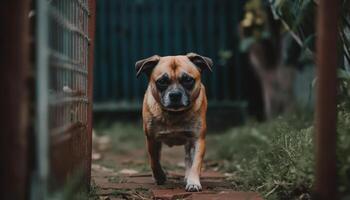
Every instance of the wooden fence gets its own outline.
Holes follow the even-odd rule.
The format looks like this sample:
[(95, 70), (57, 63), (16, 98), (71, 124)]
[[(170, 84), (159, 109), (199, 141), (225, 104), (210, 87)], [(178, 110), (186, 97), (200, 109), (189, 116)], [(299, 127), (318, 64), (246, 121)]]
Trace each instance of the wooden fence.
[(179, 0), (175, 1), (167, 0), (105, 0), (97, 2), (97, 27), (95, 53), (94, 90), (94, 101), (101, 104), (108, 102), (125, 103), (125, 105), (140, 104), (147, 82), (145, 77), (138, 81), (135, 76), (134, 64), (137, 60), (156, 54), (163, 55), (184, 54), (188, 52), (195, 52), (212, 58), (215, 64), (213, 74), (205, 74), (203, 78), (207, 88), (207, 92), (210, 102), (235, 101), (240, 94), (240, 86), (243, 82), (240, 78), (240, 63), (238, 53), (238, 34), (237, 27), (242, 10), (243, 1), (217, 0)]

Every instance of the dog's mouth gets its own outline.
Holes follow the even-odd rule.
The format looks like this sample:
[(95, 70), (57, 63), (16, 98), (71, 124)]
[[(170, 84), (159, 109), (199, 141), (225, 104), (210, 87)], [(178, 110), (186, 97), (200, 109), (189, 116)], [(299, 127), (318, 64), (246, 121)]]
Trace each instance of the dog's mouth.
[(190, 108), (190, 104), (186, 105), (180, 104), (170, 104), (172, 105), (164, 106), (163, 105), (163, 109), (167, 111), (174, 112), (180, 112), (188, 110)]

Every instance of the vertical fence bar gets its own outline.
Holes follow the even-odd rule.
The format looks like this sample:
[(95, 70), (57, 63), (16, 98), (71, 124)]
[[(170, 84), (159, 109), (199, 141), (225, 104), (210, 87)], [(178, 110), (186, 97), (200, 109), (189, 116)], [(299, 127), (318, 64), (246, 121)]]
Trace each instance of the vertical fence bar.
[[(218, 1), (214, 1), (212, 2), (211, 3), (212, 15), (213, 19), (212, 34), (213, 40), (211, 44), (211, 55), (213, 59), (218, 60), (218, 52), (220, 49), (218, 43), (219, 38), (220, 40), (220, 35), (217, 28), (219, 27), (218, 15), (221, 14), (217, 11), (219, 10), (216, 8), (220, 6)], [(215, 68), (214, 69), (214, 75), (210, 78), (212, 78), (211, 86), (212, 84), (212, 95), (214, 96), (211, 98), (215, 101), (217, 101), (219, 96), (219, 78), (220, 74), (222, 71), (222, 69), (220, 69), (216, 68), (220, 66), (221, 65), (216, 65), (217, 67)], [(219, 3), (223, 3), (225, 1), (223, 1)]]
[[(207, 38), (206, 38), (208, 43), (207, 47), (209, 55), (210, 56), (214, 59), (213, 43), (214, 37), (215, 39), (214, 32), (214, 0), (207, 0), (207, 8), (208, 22), (207, 32), (208, 30)], [(215, 89), (214, 77), (216, 76), (215, 72), (216, 72), (215, 68), (213, 68), (214, 72), (214, 76), (209, 78), (208, 79), (208, 87), (207, 87), (209, 91), (208, 92), (209, 98), (215, 100), (215, 96), (214, 93)]]
[[(234, 47), (234, 57), (235, 63), (234, 61), (235, 67), (234, 65), (235, 71), (235, 85), (234, 87), (235, 95), (234, 95), (236, 99), (240, 100), (242, 95), (241, 94), (241, 84), (242, 86), (241, 78), (241, 74), (242, 72), (240, 64), (240, 52), (238, 44), (237, 43)], [(234, 7), (232, 8), (234, 15), (234, 23), (236, 26), (232, 28), (234, 29), (233, 31), (235, 34), (236, 41), (238, 41), (238, 27), (240, 14), (241, 10), (240, 10), (242, 7), (240, 2), (238, 1), (233, 1), (232, 6)]]
[[(106, 20), (108, 19), (106, 13), (105, 15), (106, 7), (106, 1), (104, 0), (103, 1), (99, 1), (99, 6), (98, 8), (101, 15), (99, 18), (99, 29), (100, 27), (99, 34), (100, 48), (98, 49), (99, 55), (100, 60), (98, 68), (100, 68), (99, 72), (100, 80), (101, 84), (99, 89), (101, 93), (100, 94), (102, 99), (105, 100), (108, 98), (107, 86), (108, 84), (107, 79), (108, 81), (108, 74), (109, 74), (107, 70), (108, 68), (108, 63), (106, 57), (107, 53), (106, 52), (107, 45), (106, 34), (106, 24), (107, 26)], [(123, 60), (126, 58), (122, 58)], [(123, 51), (125, 51), (124, 48)]]
[(117, 94), (119, 85), (118, 78), (118, 70), (117, 59), (119, 59), (117, 56), (117, 52), (119, 51), (117, 47), (117, 34), (116, 36), (117, 30), (117, 21), (119, 20), (117, 17), (117, 7), (118, 5), (116, 0), (112, 0), (111, 3), (109, 13), (110, 18), (111, 22), (110, 39), (111, 37), (111, 48), (109, 60), (109, 64), (111, 65), (111, 73), (112, 79), (111, 77), (112, 82), (110, 84), (112, 89), (111, 91), (112, 95), (111, 95), (113, 100), (117, 100)]
[[(185, 48), (187, 52), (184, 53), (186, 53), (192, 51), (194, 48), (192, 35), (194, 31), (193, 32), (192, 26), (192, 19), (191, 14), (192, 16), (193, 8), (194, 8), (193, 1), (191, 1), (186, 3), (186, 6), (183, 7), (184, 10), (181, 12), (185, 12), (185, 18), (186, 16), (185, 25), (185, 29), (186, 46), (183, 48)], [(201, 23), (203, 22), (199, 22), (197, 23)], [(187, 25), (191, 24), (190, 26)]]
[(315, 192), (315, 199), (324, 200), (337, 199), (336, 168), (336, 120), (337, 116), (336, 111), (336, 96), (337, 86), (336, 71), (338, 64), (337, 48), (338, 28), (338, 23), (339, 0), (330, 1), (328, 0), (320, 0), (319, 3), (317, 21), (317, 93), (315, 122), (316, 126), (316, 169)]
[(181, 52), (181, 42), (180, 37), (181, 31), (183, 31), (182, 27), (183, 23), (183, 15), (176, 15), (176, 13), (182, 12), (183, 6), (183, 1), (177, 1), (179, 2), (175, 3), (173, 9), (174, 9), (175, 17), (173, 17), (172, 23), (175, 28), (174, 33), (174, 53), (176, 54), (180, 54), (185, 52)]
[[(139, 54), (138, 52), (140, 49), (140, 43), (138, 40), (137, 35), (141, 32), (142, 32), (144, 28), (143, 26), (148, 26), (150, 25), (143, 22), (140, 24), (140, 20), (144, 20), (144, 17), (142, 13), (143, 11), (142, 9), (138, 9), (138, 5), (134, 3), (130, 7), (131, 11), (130, 23), (131, 21), (131, 35), (130, 33), (131, 41), (131, 55), (131, 61), (135, 63), (137, 58), (135, 57)], [(137, 100), (139, 91), (138, 89), (140, 85), (140, 81), (133, 81), (135, 82), (135, 86), (133, 89), (133, 95)], [(135, 80), (135, 76), (131, 76), (132, 80)], [(133, 69), (133, 65), (129, 68)], [(139, 15), (143, 17), (140, 17), (139, 19)], [(139, 25), (140, 25), (144, 25), (140, 27)]]
[(37, 110), (37, 117), (36, 144), (37, 170), (38, 176), (35, 190), (34, 194), (36, 199), (45, 199), (47, 194), (47, 186), (49, 171), (49, 128), (48, 123), (49, 115), (49, 105), (48, 107), (49, 99), (49, 85), (48, 52), (49, 51), (48, 44), (48, 5), (46, 0), (37, 0), (38, 9), (37, 22), (37, 51), (36, 55), (37, 65), (37, 83), (36, 87), (37, 95), (37, 102), (36, 106)]
[(111, 8), (113, 0), (104, 0), (105, 2), (105, 9), (104, 11), (105, 15), (104, 15), (107, 20), (108, 18), (108, 23), (106, 23), (105, 30), (105, 36), (104, 36), (106, 44), (105, 49), (105, 67), (106, 67), (104, 72), (105, 72), (106, 91), (106, 100), (110, 102), (113, 98), (113, 94), (110, 94), (112, 90), (113, 86), (112, 84), (113, 76), (111, 76), (113, 69), (112, 63), (111, 60), (111, 55), (112, 45), (110, 45), (112, 41), (111, 38), (112, 30), (111, 32), (112, 28), (111, 11), (112, 12)]
[[(152, 47), (156, 46), (160, 43), (158, 37), (154, 37), (156, 39), (154, 40), (153, 40), (153, 35), (154, 31), (152, 31), (152, 27), (153, 27), (152, 21), (146, 21), (146, 15), (150, 20), (153, 16), (149, 13), (151, 12), (150, 10), (153, 10), (151, 6), (152, 2), (146, 2), (146, 1), (142, 3), (145, 5), (139, 7), (136, 11), (137, 12), (136, 17), (137, 21), (135, 22), (139, 27), (139, 28), (136, 34), (136, 43), (139, 43), (139, 45), (142, 45), (142, 48), (138, 47), (136, 53), (133, 65), (138, 59), (147, 57), (153, 55), (155, 51)], [(134, 75), (135, 72), (132, 74), (138, 85), (138, 96), (142, 98), (142, 94), (147, 86), (147, 79), (143, 76), (140, 80), (136, 80), (135, 76)], [(150, 34), (152, 38), (146, 39), (144, 33), (148, 33), (142, 30), (147, 29), (149, 34)], [(146, 6), (150, 9), (149, 11), (146, 10)], [(157, 26), (156, 31), (160, 30)], [(144, 42), (146, 41), (145, 40), (151, 40), (149, 41)], [(153, 45), (148, 45), (151, 43)], [(155, 42), (153, 44), (152, 41), (153, 41)], [(154, 7), (156, 8), (155, 4)], [(140, 55), (139, 57), (137, 56)], [(141, 101), (136, 101), (139, 102)]]
[(129, 22), (127, 18), (127, 7), (128, 1), (126, 0), (121, 0), (121, 8), (122, 8), (121, 12), (121, 16), (120, 21), (121, 19), (121, 36), (120, 41), (122, 45), (121, 47), (122, 53), (122, 58), (121, 56), (122, 62), (122, 66), (121, 64), (122, 72), (122, 78), (123, 82), (122, 83), (124, 100), (128, 100), (130, 96), (130, 87), (128, 79), (129, 78), (128, 73), (128, 47), (127, 40), (128, 34), (127, 36), (128, 28), (128, 24)]
[[(225, 9), (228, 5), (227, 6), (227, 1), (223, 1), (223, 3), (219, 5), (218, 19), (219, 21), (219, 35), (220, 35), (218, 39), (219, 41), (219, 46), (218, 50), (221, 51), (227, 51), (227, 45), (226, 43), (227, 39), (227, 35), (226, 20), (227, 16), (226, 15)], [(226, 86), (229, 86), (228, 79), (228, 72), (227, 65), (224, 65), (220, 63), (220, 66), (223, 68), (217, 71), (220, 71), (220, 76), (219, 80), (221, 80), (221, 86), (218, 87), (223, 88)], [(217, 92), (222, 92), (222, 94), (220, 94), (222, 99), (227, 100), (229, 90), (222, 90)]]
[[(94, 97), (94, 101), (101, 101), (100, 86), (101, 83), (100, 78), (101, 69), (100, 62), (100, 50), (101, 46), (100, 35), (100, 31), (101, 23), (99, 23), (102, 16), (102, 14), (96, 15), (95, 20), (97, 23), (95, 24), (96, 28), (95, 39), (94, 52), (94, 66), (96, 66), (94, 69), (94, 89), (95, 91), (93, 93)], [(96, 3), (96, 12), (99, 13), (100, 11), (99, 7), (101, 1), (97, 1), (100, 3)]]
[(160, 19), (158, 14), (160, 11), (159, 7), (160, 7), (158, 0), (151, 0), (152, 7), (152, 41), (153, 51), (155, 54), (159, 54), (160, 50), (160, 38), (159, 29), (160, 29), (159, 25), (159, 21)]
[[(133, 59), (131, 65), (132, 63), (132, 71), (131, 77), (133, 77), (133, 80), (137, 86), (137, 90), (135, 91), (137, 94), (136, 98), (133, 99), (137, 100), (134, 102), (141, 102), (140, 99), (147, 86), (147, 80), (145, 76), (143, 76), (137, 80), (135, 74), (134, 65), (136, 61), (149, 56), (153, 55), (155, 50), (151, 47), (155, 47), (159, 42), (159, 37), (153, 37), (154, 30), (153, 30), (153, 22), (147, 22), (146, 17), (151, 18), (154, 16), (151, 13), (154, 6), (155, 10), (157, 4), (150, 6), (153, 2), (143, 1), (142, 2), (136, 3), (136, 7), (134, 15), (134, 20), (133, 24), (137, 27), (131, 31), (137, 31), (134, 35), (136, 41), (131, 41), (136, 47), (136, 49), (133, 49), (134, 55), (132, 55)], [(144, 31), (145, 33), (144, 29), (147, 29), (151, 31), (151, 38), (148, 39), (152, 45), (146, 45)], [(145, 9), (149, 6), (149, 12)], [(135, 40), (132, 37), (131, 40)]]
[[(131, 34), (131, 29), (132, 29), (130, 21), (132, 13), (132, 8), (133, 2), (128, 0), (126, 6), (127, 4), (126, 11), (126, 19), (128, 20), (126, 24), (127, 25), (126, 32), (125, 37), (126, 35), (126, 41), (127, 53), (128, 53), (126, 57), (127, 59), (127, 63), (125, 67), (126, 67), (128, 75), (127, 79), (129, 87), (128, 90), (128, 101), (132, 103), (135, 98), (134, 92), (137, 90), (137, 85), (139, 84), (136, 80), (136, 76), (133, 75), (134, 71), (134, 64), (132, 58), (131, 39), (130, 32)], [(142, 2), (141, 5), (142, 6), (145, 2)]]
[(122, 64), (123, 62), (122, 57), (123, 51), (121, 42), (122, 38), (121, 36), (122, 30), (122, 24), (121, 19), (122, 9), (121, 2), (122, 1), (118, 0), (117, 3), (115, 10), (116, 14), (117, 26), (116, 39), (118, 51), (116, 56), (115, 59), (117, 59), (117, 67), (116, 65), (117, 70), (117, 74), (118, 88), (117, 87), (118, 100), (122, 99), (123, 95), (122, 87), (123, 81), (122, 75), (123, 77), (122, 70), (123, 72)]
[[(203, 54), (204, 49), (203, 44), (203, 31), (204, 33), (203, 23), (196, 23), (196, 32), (197, 30), (200, 34), (199, 33), (196, 37), (196, 45), (199, 54)], [(199, 1), (195, 1), (196, 12), (195, 13), (195, 19), (197, 22), (201, 22), (204, 18), (203, 13), (204, 11), (203, 0), (197, 0)]]
[(163, 32), (163, 42), (162, 40), (163, 46), (163, 50), (162, 52), (166, 55), (167, 55), (171, 52), (169, 51), (170, 47), (170, 36), (169, 38), (170, 32), (170, 4), (171, 4), (170, 0), (162, 0), (162, 2), (163, 8), (162, 6), (163, 12), (163, 20), (162, 24)]

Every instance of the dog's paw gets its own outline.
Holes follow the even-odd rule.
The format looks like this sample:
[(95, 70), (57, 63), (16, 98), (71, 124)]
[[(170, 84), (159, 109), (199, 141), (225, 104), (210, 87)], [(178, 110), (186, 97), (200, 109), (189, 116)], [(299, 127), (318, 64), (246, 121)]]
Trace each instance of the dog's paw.
[(167, 180), (166, 175), (163, 171), (160, 171), (156, 173), (155, 172), (154, 177), (155, 181), (157, 185), (163, 185), (166, 181)]
[(200, 180), (192, 181), (190, 180), (192, 179), (187, 179), (187, 181), (186, 188), (185, 188), (187, 192), (198, 192), (202, 190), (202, 187), (199, 181)]
[(197, 192), (202, 191), (202, 188), (200, 184), (199, 185), (197, 184), (187, 184), (186, 187), (186, 191), (189, 192)]

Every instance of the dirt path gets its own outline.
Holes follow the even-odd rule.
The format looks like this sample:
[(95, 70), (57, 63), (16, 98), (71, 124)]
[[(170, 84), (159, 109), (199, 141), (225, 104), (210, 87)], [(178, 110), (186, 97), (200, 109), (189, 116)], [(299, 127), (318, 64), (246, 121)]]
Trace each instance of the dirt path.
[(94, 187), (93, 195), (97, 196), (100, 199), (110, 200), (119, 199), (198, 199), (204, 200), (207, 199), (233, 199), (242, 200), (250, 199), (252, 200), (261, 199), (256, 193), (249, 193), (237, 192), (234, 187), (226, 178), (223, 174), (217, 171), (217, 167), (218, 163), (213, 161), (205, 161), (201, 180), (203, 191), (198, 193), (185, 192), (183, 179), (184, 169), (184, 151), (182, 146), (170, 148), (164, 147), (162, 153), (162, 164), (166, 171), (168, 179), (165, 185), (159, 186), (155, 184), (150, 173), (145, 149), (141, 148), (137, 148), (131, 151), (118, 153), (114, 153), (110, 151), (98, 151), (95, 147), (93, 158), (95, 156), (92, 167), (92, 183)]

